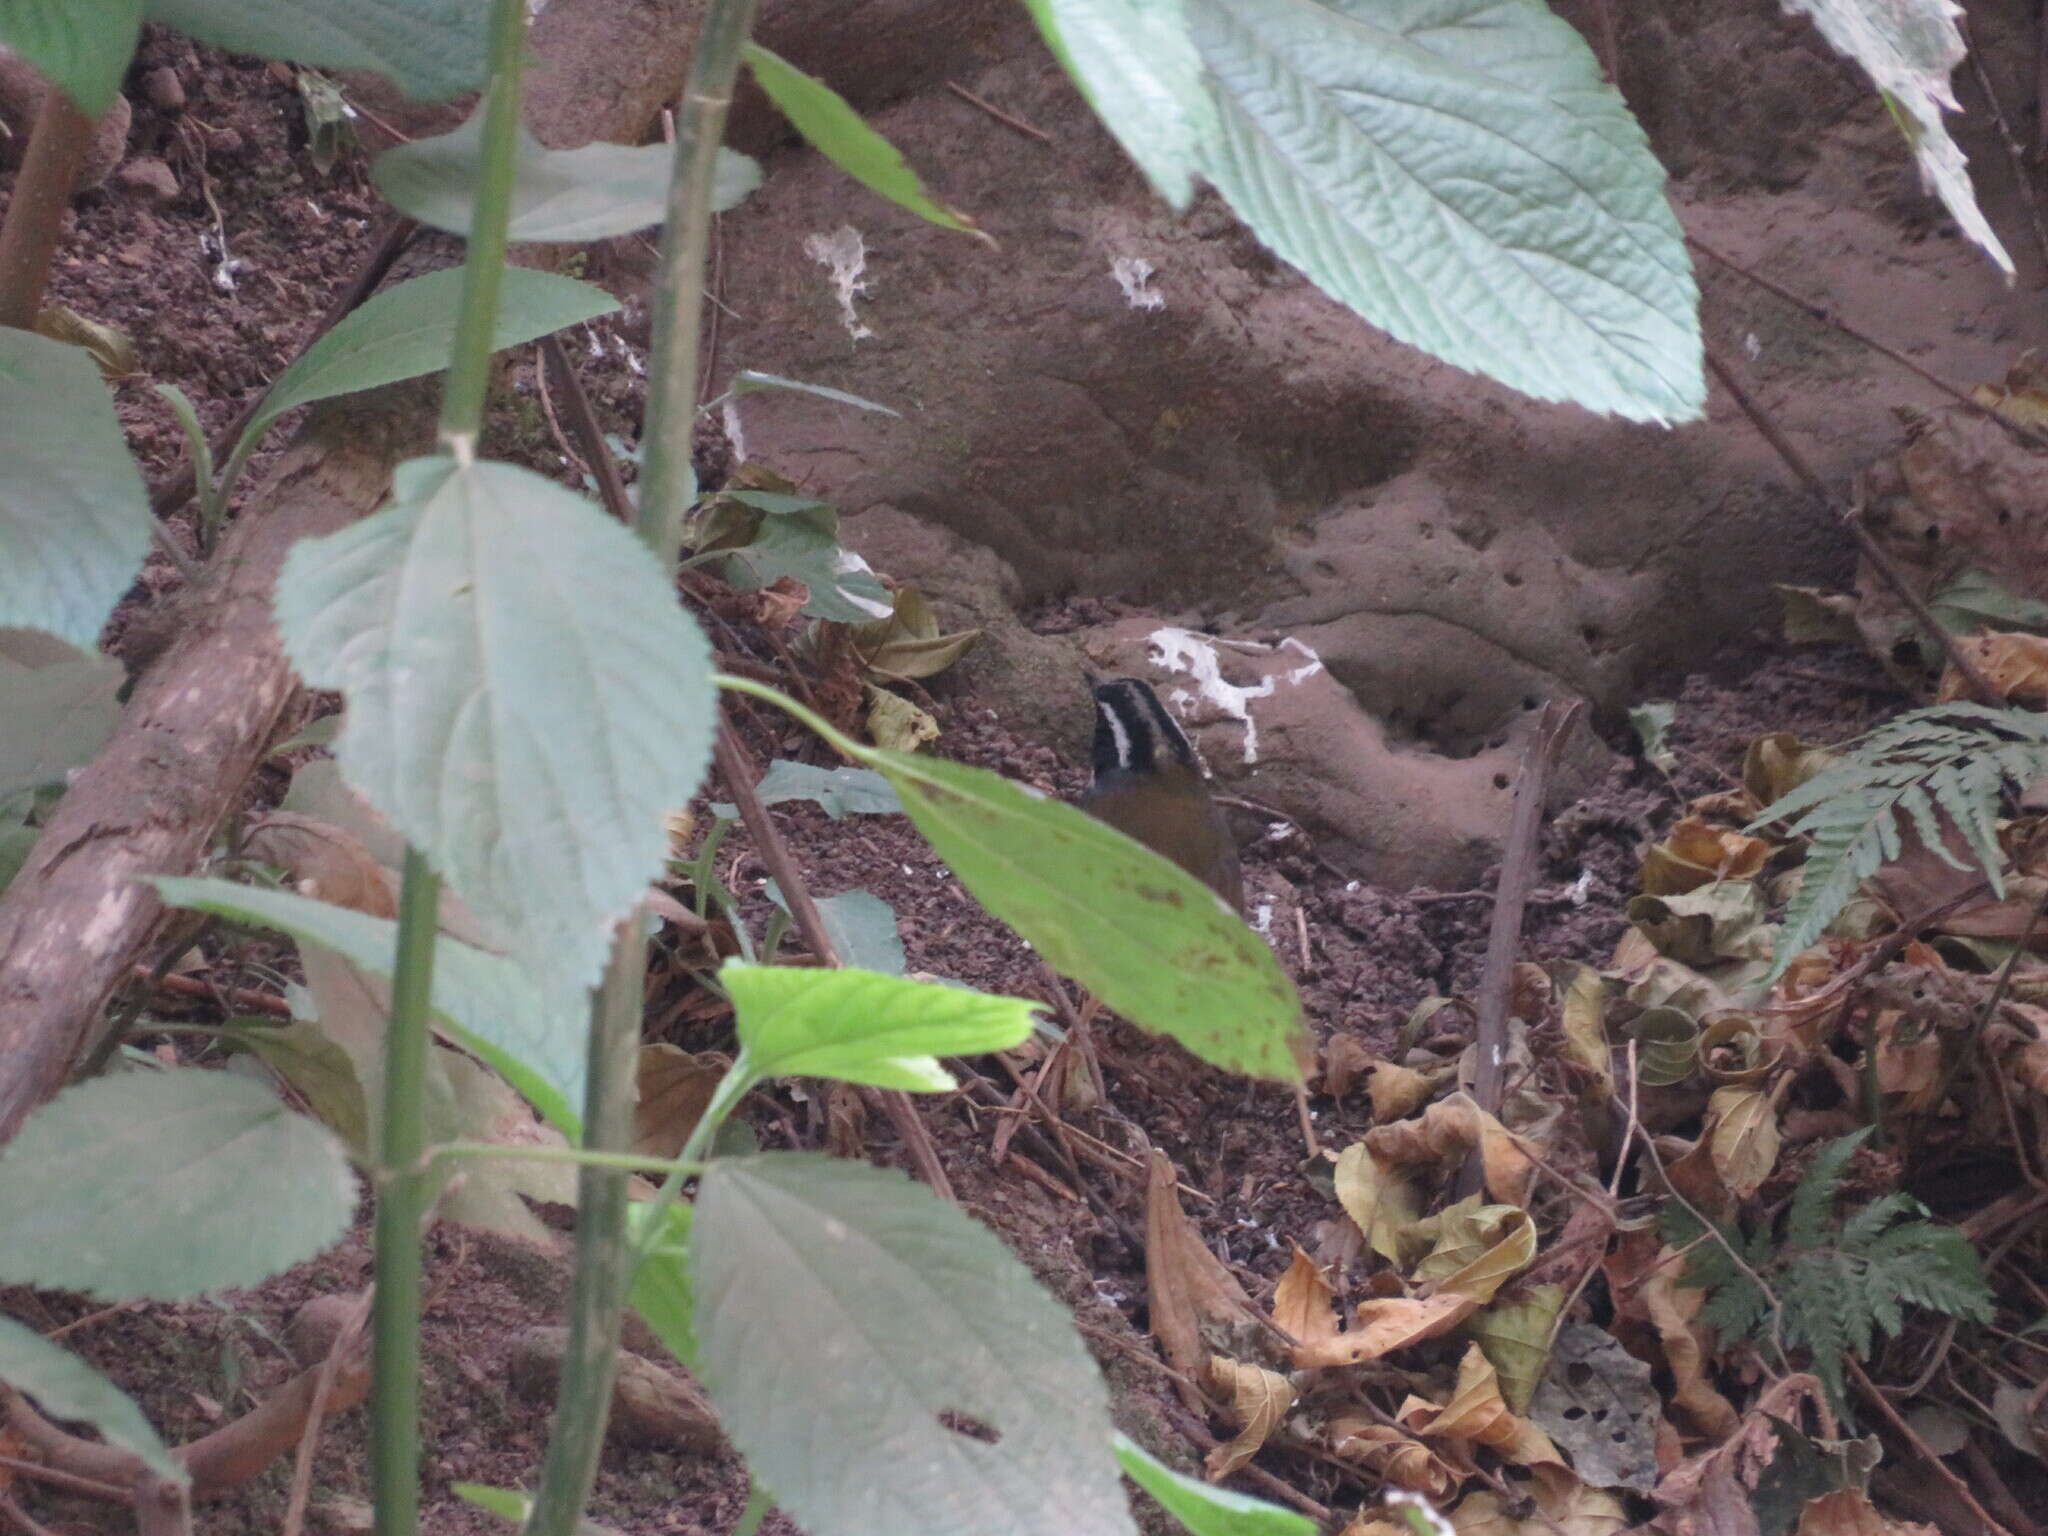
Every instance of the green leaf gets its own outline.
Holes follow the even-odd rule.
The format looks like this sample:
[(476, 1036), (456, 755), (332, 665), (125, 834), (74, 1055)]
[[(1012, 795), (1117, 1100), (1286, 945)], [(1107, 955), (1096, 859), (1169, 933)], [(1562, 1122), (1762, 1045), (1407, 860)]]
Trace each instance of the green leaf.
[(347, 1229), (358, 1195), (343, 1147), (328, 1130), (286, 1108), (266, 1085), (235, 1075), (196, 1069), (98, 1078), (67, 1089), (28, 1118), (0, 1158), (0, 1282), (81, 1291), (109, 1300), (140, 1298), (176, 1300), (227, 1287), (253, 1285), (325, 1249)]
[[(680, 1202), (665, 1209), (662, 1233), (633, 1277), (628, 1303), (681, 1365), (695, 1367), (696, 1345), (693, 1329), (693, 1302), (688, 1269), (688, 1248), (692, 1227), (693, 1206)], [(629, 1208), (628, 1221), (635, 1244), (642, 1240), (647, 1224), (648, 1204), (634, 1201)]]
[[(547, 1121), (572, 1141), (579, 1139), (585, 1068), (584, 1045), (587, 1016), (579, 1009), (549, 1011), (534, 981), (514, 961), (444, 936), (436, 942), (432, 1005), (443, 1029), (512, 1084)], [(396, 956), (397, 926), (394, 922), (288, 892), (234, 884), (223, 880), (161, 877), (152, 880), (166, 903), (284, 932), (300, 942), (324, 945), (368, 973), (388, 982)]]
[(707, 404), (706, 409), (729, 398), (765, 391), (782, 391), (808, 394), (867, 411), (880, 413), (900, 418), (900, 413), (887, 406), (851, 393), (826, 386), (812, 384), (755, 370), (742, 370), (736, 376), (723, 397)]
[(90, 761), (111, 735), (120, 716), (119, 691), (126, 678), (120, 662), (98, 653), (83, 653), (33, 632), (0, 630), (0, 803), (21, 792), (63, 784), (69, 772)]
[(0, 625), (44, 629), (81, 648), (93, 647), (115, 604), (137, 576), (149, 546), (151, 516), (145, 489), (97, 367), (84, 351), (25, 331), (0, 327), (0, 550)]
[(514, 465), (430, 457), (398, 466), (392, 505), (344, 531), (294, 546), (277, 581), (276, 611), (286, 651), (310, 685), (343, 690), (348, 707), (335, 752), (346, 780), (441, 871), (452, 887), (551, 993), (579, 993), (596, 981), (611, 948), (612, 928), (662, 870), (667, 850), (664, 817), (694, 795), (708, 762), (716, 715), (708, 642), (677, 602), (668, 575), (644, 544), (581, 497)]
[(907, 1531), (973, 1531), (978, 1536), (1131, 1536), (1133, 1526), (1115, 1473), (1104, 1384), (1065, 1313), (991, 1232), (899, 1173), (818, 1155), (772, 1154), (714, 1161), (701, 1182), (690, 1249), (701, 1379), (735, 1445), (791, 1518), (813, 1536), (900, 1536)]
[(1267, 245), (1328, 293), (1398, 339), (1543, 400), (1570, 401), (1597, 412), (1665, 423), (1698, 419), (1706, 399), (1696, 290), (1680, 227), (1664, 195), (1665, 172), (1580, 34), (1538, 0), (1455, 7), (1404, 0), (1185, 0), (1192, 36), (1213, 81), (1221, 125), (1198, 167)]
[(334, 1131), (357, 1157), (367, 1160), (371, 1154), (369, 1109), (362, 1084), (350, 1055), (328, 1035), (319, 1023), (299, 1018), (281, 1026), (262, 1021), (248, 1021), (222, 1038), (229, 1047), (248, 1052), (263, 1061), (299, 1094), (316, 1117)]
[(934, 1058), (943, 1055), (975, 1055), (1015, 1047), (1030, 1035), (1037, 1003), (863, 970), (758, 966), (728, 959), (718, 975), (733, 1003), (742, 1055), (733, 1072), (756, 1081), (774, 1077), (810, 1076), (912, 1091), (950, 1091), (958, 1085)]
[[(868, 769), (845, 766), (829, 769), (789, 759), (773, 760), (755, 790), (764, 806), (792, 800), (810, 800), (820, 805), (829, 820), (838, 820), (849, 814), (903, 814), (903, 807), (892, 786), (880, 774)], [(713, 804), (713, 814), (734, 820), (738, 811), (728, 803)]]
[(802, 611), (810, 616), (836, 622), (859, 623), (890, 615), (893, 609), (888, 591), (860, 557), (844, 549), (839, 542), (836, 510), (824, 503), (811, 503), (784, 513), (766, 515), (752, 541), (722, 554), (719, 573), (734, 586), (747, 591), (765, 587), (786, 576), (804, 583), (810, 594)]
[(755, 43), (743, 50), (757, 84), (811, 146), (871, 191), (930, 222), (962, 232), (981, 233), (966, 215), (931, 198), (894, 145), (868, 125), (834, 89)]
[(1315, 1536), (1316, 1523), (1301, 1514), (1224, 1489), (1173, 1470), (1119, 1431), (1112, 1437), (1112, 1449), (1124, 1472), (1195, 1536)]
[[(284, 413), (307, 404), (440, 371), (447, 366), (461, 298), (463, 269), (453, 268), (414, 278), (373, 296), (313, 344), (277, 379), (237, 444), (222, 480), (231, 483), (270, 426)], [(601, 289), (561, 275), (508, 266), (504, 272), (491, 348), (501, 350), (614, 311), (619, 303)]]
[(154, 1473), (184, 1487), (189, 1477), (132, 1399), (87, 1363), (12, 1319), (0, 1315), (0, 1380), (35, 1399), (46, 1417), (58, 1420), (86, 1422), (99, 1431), (106, 1441), (139, 1457)]
[[(0, 0), (0, 42), (30, 64), (42, 78), (65, 92), (84, 115), (97, 118), (107, 110), (131, 61), (139, 33), (142, 0)], [(26, 132), (27, 124), (16, 124), (17, 131)]]
[[(508, 238), (514, 242), (587, 241), (625, 234), (663, 222), (675, 151), (662, 143), (636, 147), (598, 141), (572, 150), (548, 150), (523, 125), (519, 126)], [(481, 164), (481, 108), (452, 132), (403, 144), (379, 156), (371, 167), (371, 179), (390, 204), (424, 224), (465, 238), (470, 230)], [(730, 211), (760, 185), (763, 176), (756, 161), (721, 147), (714, 172), (712, 212)]]
[(1628, 722), (1638, 737), (1645, 760), (1667, 775), (1676, 771), (1678, 760), (1668, 741), (1669, 733), (1675, 721), (1676, 705), (1669, 700), (1652, 700), (1629, 709)]
[(489, 8), (469, 0), (145, 0), (147, 17), (225, 51), (336, 69), (365, 69), (387, 76), (408, 95), (423, 100), (443, 100), (482, 84), (486, 68), (485, 21)]
[[(899, 976), (907, 969), (907, 957), (892, 908), (880, 898), (863, 890), (814, 899), (821, 921), (842, 965)], [(789, 911), (787, 902), (775, 881), (768, 881), (764, 892), (784, 913)]]
[[(452, 1483), (449, 1489), (463, 1500), (522, 1528), (531, 1517), (535, 1501), (533, 1497), (521, 1490), (471, 1483)], [(579, 1536), (620, 1536), (615, 1529), (581, 1517), (577, 1527)]]
[(904, 753), (872, 750), (862, 759), (890, 779), (914, 822), (980, 903), (1034, 945), (1052, 968), (1080, 982), (1111, 1008), (1142, 1027), (1170, 1036), (1213, 1065), (1253, 1075), (1299, 1082), (1310, 1049), (1294, 987), (1268, 947), (1203, 884), (1123, 834), (1061, 802), (1051, 800), (991, 772)]
[(1214, 104), (1204, 84), (1202, 62), (1189, 35), (1183, 0), (1025, 0), (1049, 45), (1099, 116), (1141, 168), (1159, 195), (1177, 210), (1185, 210), (1193, 195), (1195, 176), (1206, 173), (1204, 153), (1220, 132)]

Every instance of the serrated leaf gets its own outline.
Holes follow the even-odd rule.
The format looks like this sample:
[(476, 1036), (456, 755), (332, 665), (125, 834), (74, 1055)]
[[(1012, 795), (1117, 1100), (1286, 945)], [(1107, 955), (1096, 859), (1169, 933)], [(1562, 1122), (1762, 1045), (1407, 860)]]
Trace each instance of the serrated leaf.
[(188, 1298), (206, 1291), (254, 1284), (320, 1252), (341, 1236), (353, 1214), (357, 1192), (344, 1149), (332, 1132), (286, 1108), (266, 1085), (236, 1075), (194, 1069), (98, 1078), (67, 1089), (27, 1118), (0, 1158), (0, 1228), (9, 1238), (0, 1252), (0, 1282), (86, 1292), (108, 1300)]
[(700, 1377), (735, 1445), (791, 1518), (815, 1536), (898, 1536), (909, 1530), (972, 1530), (979, 1536), (1130, 1536), (1134, 1529), (1117, 1479), (1104, 1384), (1066, 1315), (993, 1234), (900, 1173), (804, 1153), (715, 1160), (701, 1182), (690, 1248)]
[(2014, 264), (1976, 202), (1963, 153), (1948, 133), (1942, 112), (1960, 110), (1949, 77), (1965, 56), (1965, 44), (1957, 22), (1962, 7), (1948, 0), (1780, 0), (1787, 13), (1807, 15), (1830, 45), (1863, 67), (1885, 101), (1914, 154), (1924, 183), (1938, 195), (1967, 238), (1980, 246), (2011, 281)]
[[(109, 108), (133, 55), (139, 34), (142, 0), (0, 0), (0, 43), (21, 57), (46, 81), (64, 91), (85, 116), (97, 118)], [(17, 131), (26, 132), (26, 123), (16, 125)]]
[(225, 51), (337, 69), (366, 69), (387, 76), (410, 97), (440, 101), (482, 84), (486, 68), (485, 25), (488, 9), (469, 0), (144, 0), (147, 17)]
[(1199, 168), (1268, 246), (1327, 292), (1397, 338), (1533, 396), (1634, 419), (1667, 423), (1698, 419), (1706, 400), (1696, 290), (1680, 227), (1664, 196), (1665, 172), (1580, 34), (1536, 0), (1457, 6), (1402, 0), (1184, 0), (1191, 34), (1213, 81), (1220, 127)]
[[(579, 1107), (583, 1099), (586, 1017), (582, 1010), (550, 1009), (529, 975), (511, 960), (444, 936), (436, 941), (432, 1004), (444, 1030), (509, 1081), (550, 1124), (574, 1142), (580, 1135)], [(161, 877), (152, 881), (167, 903), (281, 931), (297, 940), (329, 948), (365, 972), (388, 982), (396, 959), (397, 924), (289, 892), (233, 884), (222, 880)]]
[[(521, 123), (519, 127), (507, 238), (515, 242), (583, 242), (621, 235), (662, 223), (675, 151), (662, 142), (638, 147), (598, 141), (570, 150), (547, 149)], [(370, 178), (388, 202), (420, 223), (466, 238), (470, 230), (481, 165), (482, 111), (480, 107), (454, 131), (396, 146), (375, 159)], [(762, 183), (759, 163), (733, 150), (718, 149), (710, 207), (715, 214), (735, 208)]]
[(133, 1400), (89, 1364), (12, 1319), (0, 1315), (0, 1380), (35, 1399), (47, 1418), (88, 1423), (98, 1430), (108, 1443), (133, 1453), (158, 1475), (182, 1487), (188, 1480), (187, 1474)]
[[(224, 483), (232, 482), (269, 427), (286, 412), (314, 402), (437, 372), (447, 367), (461, 300), (463, 269), (453, 268), (411, 279), (374, 295), (309, 347), (278, 377), (240, 438), (224, 472)], [(600, 288), (557, 274), (510, 266), (504, 268), (491, 346), (495, 352), (617, 310), (618, 302)]]
[(1308, 1518), (1285, 1508), (1241, 1495), (1175, 1471), (1119, 1431), (1113, 1436), (1112, 1449), (1124, 1472), (1194, 1536), (1313, 1536), (1318, 1527)]
[(1157, 193), (1176, 210), (1185, 210), (1193, 195), (1195, 176), (1206, 173), (1202, 153), (1217, 135), (1216, 109), (1204, 87), (1202, 63), (1192, 44), (1180, 0), (1025, 0), (1050, 47), (1105, 124), (1141, 168)]
[(86, 650), (93, 646), (118, 600), (135, 578), (149, 547), (151, 516), (144, 487), (97, 367), (85, 352), (27, 331), (0, 327), (0, 550), (0, 625), (42, 629)]
[(890, 779), (911, 818), (979, 902), (1031, 943), (1054, 969), (1080, 982), (1113, 1009), (1140, 1026), (1172, 1037), (1211, 1064), (1259, 1076), (1298, 1082), (1312, 1059), (1295, 989), (1269, 948), (1201, 882), (1106, 824), (990, 772), (903, 753), (875, 750), (862, 759)]
[[(907, 969), (907, 957), (893, 909), (882, 899), (867, 891), (853, 891), (816, 899), (814, 903), (826, 933), (842, 965), (899, 976)], [(764, 892), (786, 912), (789, 905), (776, 883), (769, 881)]]
[(718, 975), (733, 1004), (742, 1054), (733, 1071), (754, 1080), (788, 1076), (818, 1077), (912, 1091), (951, 1091), (957, 1084), (935, 1059), (943, 1055), (976, 1055), (1015, 1047), (1030, 1035), (1037, 1005), (1030, 1001), (862, 970), (766, 967), (728, 959)]
[(666, 813), (690, 801), (705, 771), (716, 717), (707, 644), (649, 549), (588, 502), (531, 472), (507, 464), (430, 458), (398, 466), (392, 504), (365, 521), (291, 549), (277, 583), (276, 610), (286, 651), (310, 685), (342, 689), (349, 705), (335, 752), (347, 781), (435, 864), (452, 887), (551, 991), (579, 992), (595, 982), (610, 950), (612, 927), (664, 867)]
[(113, 733), (121, 711), (118, 694), (125, 681), (125, 669), (112, 657), (65, 648), (62, 659), (17, 660), (29, 650), (9, 643), (18, 632), (0, 631), (0, 754), (0, 804), (23, 791), (63, 784), (70, 772), (88, 762)]
[(801, 135), (817, 151), (872, 192), (933, 223), (962, 232), (980, 233), (968, 216), (933, 199), (894, 145), (868, 125), (835, 90), (759, 45), (750, 43), (743, 51), (756, 83)]

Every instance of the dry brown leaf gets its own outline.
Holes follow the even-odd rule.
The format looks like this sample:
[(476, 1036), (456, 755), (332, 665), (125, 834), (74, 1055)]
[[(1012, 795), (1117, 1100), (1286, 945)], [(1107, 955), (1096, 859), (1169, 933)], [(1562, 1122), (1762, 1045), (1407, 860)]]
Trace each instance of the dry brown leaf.
[(1396, 1167), (1447, 1162), (1461, 1157), (1475, 1144), (1479, 1145), (1488, 1193), (1502, 1204), (1523, 1205), (1537, 1168), (1518, 1138), (1462, 1091), (1431, 1105), (1421, 1117), (1374, 1128), (1364, 1142), (1384, 1165)]
[(1513, 1414), (1504, 1400), (1494, 1367), (1475, 1343), (1462, 1356), (1451, 1401), (1441, 1407), (1418, 1396), (1408, 1397), (1396, 1416), (1403, 1427), (1418, 1435), (1444, 1437), (1487, 1446), (1504, 1458), (1521, 1465), (1565, 1464), (1553, 1444), (1539, 1427)]
[(1361, 1077), (1381, 1059), (1364, 1042), (1349, 1034), (1339, 1033), (1331, 1037), (1322, 1048), (1323, 1067), (1322, 1091), (1333, 1099), (1343, 1099)]
[(1399, 1429), (1354, 1415), (1342, 1415), (1332, 1420), (1326, 1429), (1328, 1448), (1341, 1459), (1366, 1468), (1392, 1484), (1418, 1492), (1436, 1502), (1446, 1499), (1457, 1487), (1461, 1476), (1429, 1447)]
[(1731, 1433), (1739, 1421), (1732, 1404), (1707, 1381), (1707, 1356), (1691, 1324), (1704, 1302), (1704, 1292), (1680, 1284), (1685, 1265), (1677, 1255), (1666, 1248), (1659, 1255), (1660, 1264), (1641, 1286), (1640, 1297), (1661, 1344), (1673, 1377), (1672, 1405), (1686, 1413), (1706, 1435), (1718, 1438)]
[(1151, 1158), (1146, 1209), (1146, 1265), (1151, 1329), (1171, 1364), (1187, 1381), (1177, 1385), (1190, 1410), (1201, 1412), (1206, 1408), (1191, 1384), (1204, 1378), (1210, 1354), (1199, 1329), (1202, 1321), (1225, 1322), (1253, 1313), (1248, 1297), (1226, 1266), (1210, 1252), (1180, 1206), (1175, 1169), (1164, 1153), (1155, 1149)]
[(1771, 1095), (1754, 1086), (1735, 1084), (1716, 1089), (1709, 1100), (1710, 1154), (1722, 1181), (1737, 1198), (1745, 1199), (1755, 1193), (1775, 1168), (1780, 1148), (1780, 1135)]
[(666, 1042), (641, 1046), (638, 1057), (637, 1072), (638, 1101), (634, 1113), (634, 1151), (642, 1156), (677, 1158), (710, 1101), (730, 1062), (716, 1053), (692, 1054)]
[(1752, 880), (1770, 858), (1775, 846), (1766, 840), (1689, 816), (1677, 823), (1663, 841), (1652, 846), (1644, 856), (1640, 882), (1643, 893), (1653, 896), (1680, 895), (1718, 880)]
[(1795, 1536), (1941, 1536), (1936, 1527), (1924, 1523), (1892, 1520), (1878, 1513), (1863, 1493), (1849, 1489), (1841, 1489), (1810, 1500), (1802, 1510)]
[(1806, 743), (1790, 732), (1777, 732), (1755, 739), (1746, 750), (1741, 774), (1748, 805), (1746, 813), (1732, 818), (1747, 824), (1764, 807), (1783, 797), (1835, 762), (1837, 754), (1828, 747)]
[(1337, 1321), (1334, 1305), (1335, 1291), (1315, 1261), (1297, 1245), (1289, 1266), (1277, 1284), (1273, 1301), (1273, 1321), (1295, 1340), (1303, 1342), (1320, 1341), (1336, 1336)]
[(1418, 1229), (1432, 1232), (1435, 1246), (1415, 1270), (1414, 1279), (1430, 1284), (1437, 1291), (1465, 1295), (1482, 1304), (1491, 1300), (1500, 1287), (1533, 1260), (1538, 1242), (1533, 1221), (1525, 1211), (1513, 1206), (1478, 1206), (1476, 1196), (1418, 1223)]
[(260, 818), (251, 829), (243, 846), (250, 857), (281, 868), (302, 894), (381, 918), (394, 918), (397, 913), (396, 890), (390, 873), (355, 834), (326, 820), (293, 812), (273, 811)]
[(1295, 1392), (1285, 1377), (1261, 1367), (1219, 1355), (1210, 1358), (1204, 1380), (1223, 1399), (1227, 1416), (1238, 1431), (1231, 1440), (1213, 1448), (1205, 1459), (1204, 1470), (1210, 1481), (1219, 1481), (1251, 1459), (1283, 1420), (1295, 1400)]
[(1550, 977), (1543, 967), (1533, 962), (1516, 962), (1511, 971), (1509, 1007), (1510, 1017), (1530, 1023), (1540, 1022), (1546, 1015), (1554, 990)]
[(1575, 965), (1563, 989), (1562, 1023), (1567, 1057), (1591, 1077), (1583, 1096), (1588, 1102), (1603, 1104), (1614, 1092), (1612, 1061), (1604, 1024), (1607, 984), (1598, 971), (1589, 965)]
[(1413, 1536), (1406, 1524), (1393, 1522), (1378, 1514), (1362, 1511), (1340, 1532), (1338, 1536)]
[(1535, 1465), (1530, 1487), (1538, 1510), (1569, 1536), (1612, 1536), (1630, 1526), (1621, 1498), (1609, 1490), (1590, 1487), (1561, 1462)]
[(1372, 1106), (1372, 1118), (1377, 1125), (1408, 1117), (1423, 1106), (1433, 1090), (1435, 1079), (1420, 1071), (1387, 1061), (1379, 1061), (1374, 1064), (1368, 1090)]
[[(2010, 703), (2038, 709), (2048, 704), (2048, 637), (2014, 632), (1996, 632), (1951, 638), (1956, 650), (1976, 663), (1977, 669), (2002, 699)], [(1951, 662), (1944, 672), (1937, 693), (1937, 704), (1972, 696), (1972, 689)]]
[(1404, 1235), (1419, 1218), (1419, 1205), (1405, 1178), (1385, 1166), (1363, 1143), (1356, 1143), (1338, 1156), (1334, 1173), (1335, 1192), (1346, 1213), (1374, 1250), (1393, 1263), (1402, 1264)]
[(1357, 1309), (1353, 1328), (1315, 1345), (1305, 1345), (1292, 1353), (1295, 1365), (1304, 1368), (1357, 1364), (1446, 1333), (1472, 1315), (1481, 1303), (1465, 1296), (1445, 1291), (1424, 1299), (1389, 1298), (1364, 1301)]
[(1932, 1097), (1942, 1078), (1942, 1045), (1939, 1036), (1922, 1022), (1881, 1016), (1876, 1025), (1878, 1044), (1876, 1071), (1880, 1092), (1897, 1100), (1897, 1108), (1909, 1113), (1922, 1113), (1934, 1108)]

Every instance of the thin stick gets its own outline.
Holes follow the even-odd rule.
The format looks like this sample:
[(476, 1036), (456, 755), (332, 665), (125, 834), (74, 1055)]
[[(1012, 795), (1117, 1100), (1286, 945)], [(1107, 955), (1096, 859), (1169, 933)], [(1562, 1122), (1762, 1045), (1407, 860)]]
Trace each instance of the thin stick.
[(1920, 1458), (1982, 1524), (1987, 1536), (2012, 1536), (2005, 1526), (1994, 1520), (1973, 1495), (1968, 1487), (1923, 1440), (1897, 1411), (1883, 1392), (1877, 1388), (1854, 1357), (1846, 1354), (1842, 1362), (1860, 1392), (1909, 1444)]
[(1975, 78), (1985, 97), (2015, 178), (2016, 188), (2027, 210), (2032, 230), (2044, 262), (2048, 262), (2048, 228), (2044, 228), (2041, 211), (2033, 187), (2033, 179), (2023, 151), (2012, 130), (1999, 96), (1987, 71), (1967, 18), (1958, 13), (1956, 24)]
[[(1546, 788), (1567, 735), (1582, 706), (1577, 700), (1567, 704), (1554, 700), (1546, 702), (1529, 747), (1516, 789), (1476, 1003), (1478, 1059), (1473, 1091), (1474, 1100), (1485, 1113), (1498, 1117), (1502, 1104), (1511, 982), (1528, 895), (1535, 882), (1540, 855), (1540, 833)], [(1461, 1194), (1477, 1193), (1483, 1181), (1483, 1168), (1476, 1145), (1461, 1171), (1458, 1183)]]
[(368, 1319), (374, 1292), (367, 1289), (335, 1335), (326, 1356), (322, 1361), (296, 1454), (282, 1536), (300, 1536), (310, 1494), (315, 1447), (343, 1360), (357, 1347)]
[(948, 90), (1010, 128), (1049, 146), (1055, 142), (1049, 134), (1026, 121), (1006, 112), (954, 81), (947, 81), (946, 86)]
[(577, 451), (593, 475), (602, 505), (615, 517), (630, 527), (635, 518), (630, 497), (591, 401), (558, 335), (550, 334), (540, 342), (543, 380), (550, 375), (565, 396), (568, 434)]
[(1807, 489), (1851, 532), (1865, 558), (1906, 605), (1922, 628), (1935, 638), (1977, 702), (1996, 709), (2005, 702), (1978, 667), (1934, 618), (1924, 599), (1911, 586), (1904, 573), (1876, 541), (1853, 509), (1839, 502), (1782, 431), (1741, 386), (1711, 347), (1705, 354), (1708, 367), (1747, 418)]
[(0, 228), (0, 326), (31, 331), (42, 305), (54, 252), (61, 238), (63, 217), (94, 135), (94, 123), (73, 102), (65, 90), (52, 86), (45, 91), (14, 185), (12, 199)]
[(0, 1467), (76, 1492), (113, 1502), (125, 1502), (129, 1497), (129, 1490), (116, 1485), (81, 1476), (35, 1461), (0, 1453)]
[(1940, 377), (1899, 350), (1840, 319), (1825, 305), (1796, 293), (1773, 280), (1741, 264), (1692, 235), (1686, 235), (1687, 244), (1726, 269), (1770, 293), (1905, 370), (1952, 400), (1990, 419), (2037, 446), (2048, 447), (2048, 434), (2026, 423), (2008, 418), (1949, 381)]

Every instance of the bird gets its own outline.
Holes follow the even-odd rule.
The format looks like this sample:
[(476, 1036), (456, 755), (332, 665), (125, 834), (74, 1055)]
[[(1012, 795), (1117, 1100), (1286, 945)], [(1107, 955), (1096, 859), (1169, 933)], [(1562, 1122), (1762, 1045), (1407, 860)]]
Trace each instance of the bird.
[(1238, 850), (1222, 808), (1216, 802), (1189, 739), (1146, 680), (1128, 677), (1091, 681), (1096, 714), (1093, 744), (1093, 779), (1080, 804), (1086, 812), (1172, 862), (1209, 887), (1234, 912), (1241, 913), (1243, 893)]

